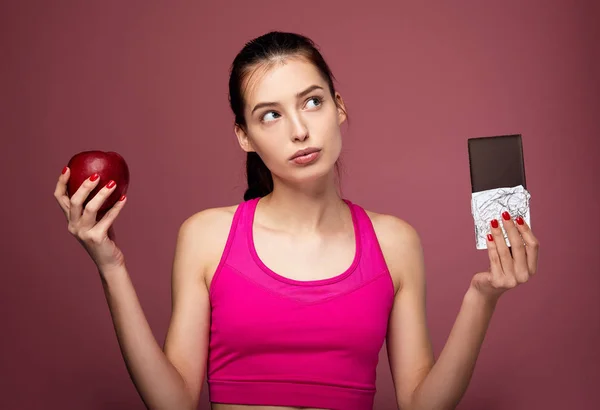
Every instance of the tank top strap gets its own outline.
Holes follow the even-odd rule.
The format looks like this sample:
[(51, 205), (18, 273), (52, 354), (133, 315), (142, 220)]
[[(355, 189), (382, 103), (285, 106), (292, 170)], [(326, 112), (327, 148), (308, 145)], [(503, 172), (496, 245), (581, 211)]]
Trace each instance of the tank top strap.
[(226, 246), (222, 259), (222, 265), (226, 264), (239, 271), (248, 273), (248, 267), (254, 265), (253, 258), (250, 249), (250, 245), (249, 241), (251, 237), (254, 211), (260, 198), (255, 198), (240, 203), (236, 209)]
[(256, 210), (258, 203), (261, 198), (255, 198), (242, 202), (239, 206), (240, 210), (236, 229), (237, 233), (236, 236), (240, 248), (249, 249), (252, 238), (252, 234), (255, 210)]
[(361, 252), (361, 258), (359, 264), (361, 271), (368, 272), (367, 277), (363, 277), (363, 280), (369, 280), (383, 273), (388, 271), (387, 264), (373, 225), (371, 219), (364, 208), (346, 199), (344, 201), (348, 204), (355, 216), (355, 222), (358, 226), (354, 228), (358, 230)]

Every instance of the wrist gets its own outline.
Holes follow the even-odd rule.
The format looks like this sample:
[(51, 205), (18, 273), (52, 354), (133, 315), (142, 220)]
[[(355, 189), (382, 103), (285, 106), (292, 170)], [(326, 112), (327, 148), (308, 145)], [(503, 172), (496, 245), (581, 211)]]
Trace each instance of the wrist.
[(104, 282), (111, 279), (116, 277), (120, 277), (126, 274), (127, 272), (126, 268), (124, 264), (118, 264), (120, 265), (97, 266), (98, 272), (101, 278)]
[(499, 296), (491, 296), (483, 293), (479, 291), (476, 287), (470, 286), (466, 293), (464, 297), (464, 302), (468, 304), (475, 305), (481, 308), (485, 308), (493, 310), (496, 306), (499, 300)]

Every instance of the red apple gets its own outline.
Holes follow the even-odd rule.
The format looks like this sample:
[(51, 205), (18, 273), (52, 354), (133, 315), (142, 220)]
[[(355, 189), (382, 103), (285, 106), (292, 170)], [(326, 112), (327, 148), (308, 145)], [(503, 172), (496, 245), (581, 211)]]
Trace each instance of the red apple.
[(116, 187), (113, 192), (104, 202), (98, 212), (98, 219), (104, 214), (119, 200), (121, 196), (126, 194), (129, 183), (129, 170), (127, 164), (121, 155), (115, 152), (107, 152), (96, 150), (81, 152), (75, 155), (69, 160), (68, 165), (70, 169), (70, 174), (67, 186), (67, 193), (70, 198), (73, 195), (85, 180), (95, 173), (99, 174), (99, 181), (93, 191), (89, 194), (84, 203), (84, 207), (110, 180), (116, 181)]

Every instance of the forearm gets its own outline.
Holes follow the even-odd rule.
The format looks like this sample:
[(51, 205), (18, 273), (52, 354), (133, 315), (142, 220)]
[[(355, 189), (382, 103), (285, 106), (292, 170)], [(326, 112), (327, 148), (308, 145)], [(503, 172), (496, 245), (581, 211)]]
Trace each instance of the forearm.
[(193, 404), (191, 394), (187, 389), (183, 379), (177, 370), (171, 363), (155, 339), (141, 306), (127, 270), (123, 268), (108, 272), (101, 272), (102, 283), (118, 341), (127, 369), (136, 388), (147, 408), (152, 410), (183, 409), (193, 409)]
[(416, 390), (412, 402), (411, 409), (417, 410), (424, 409), (455, 409), (465, 392), (472, 376), (478, 356), (496, 304), (485, 300), (474, 289), (469, 289), (464, 297), (460, 311), (446, 343), (437, 361)]

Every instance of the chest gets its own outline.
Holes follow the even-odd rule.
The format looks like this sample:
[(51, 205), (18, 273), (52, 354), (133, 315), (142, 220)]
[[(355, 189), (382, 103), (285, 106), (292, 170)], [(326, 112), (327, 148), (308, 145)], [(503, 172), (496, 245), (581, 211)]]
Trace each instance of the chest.
[(257, 228), (253, 235), (253, 244), (257, 257), (266, 267), (280, 275), (290, 279), (305, 281), (327, 279), (341, 274), (351, 266), (356, 254), (356, 241), (354, 233), (351, 229), (345, 232), (325, 237), (312, 237), (292, 236)]

